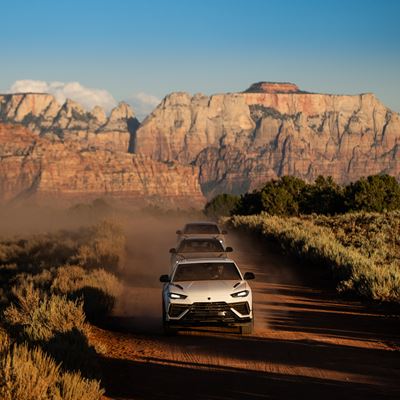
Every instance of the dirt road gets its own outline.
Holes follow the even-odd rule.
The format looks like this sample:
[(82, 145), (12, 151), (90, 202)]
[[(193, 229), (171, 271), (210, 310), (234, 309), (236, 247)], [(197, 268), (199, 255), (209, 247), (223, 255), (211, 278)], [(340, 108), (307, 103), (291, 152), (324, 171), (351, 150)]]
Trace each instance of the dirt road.
[[(132, 252), (130, 256), (132, 265), (144, 264), (144, 269), (128, 268), (126, 272), (126, 292), (108, 329), (93, 329), (92, 338), (104, 356), (102, 360), (103, 384), (109, 398), (124, 399), (255, 399), (291, 399), (298, 398), (341, 399), (400, 399), (400, 321), (398, 316), (381, 314), (353, 301), (339, 300), (334, 292), (325, 288), (321, 280), (307, 274), (290, 260), (272, 249), (242, 238), (229, 236), (230, 242), (235, 248), (233, 255), (243, 272), (253, 271), (257, 279), (253, 282), (255, 317), (255, 333), (249, 336), (242, 336), (231, 330), (200, 329), (184, 332), (174, 337), (166, 337), (161, 333), (160, 314), (160, 285), (157, 277), (166, 270), (168, 262), (167, 250), (171, 243), (165, 226), (165, 234), (156, 252), (151, 245), (146, 246), (135, 236), (131, 238)], [(151, 229), (140, 233), (141, 238), (152, 237)]]

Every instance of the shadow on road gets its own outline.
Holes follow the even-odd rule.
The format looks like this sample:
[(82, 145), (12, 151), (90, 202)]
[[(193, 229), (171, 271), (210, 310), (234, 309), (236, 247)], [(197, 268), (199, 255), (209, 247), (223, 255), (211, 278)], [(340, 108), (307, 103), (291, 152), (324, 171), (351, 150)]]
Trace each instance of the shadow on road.
[[(234, 399), (300, 399), (304, 398), (333, 399), (400, 399), (400, 351), (400, 320), (398, 316), (375, 312), (359, 302), (339, 299), (330, 282), (321, 274), (297, 264), (295, 260), (281, 255), (274, 246), (245, 237), (230, 235), (229, 240), (236, 250), (233, 256), (243, 272), (252, 271), (258, 276), (253, 285), (256, 330), (254, 335), (244, 337), (227, 330), (221, 332), (211, 329), (193, 329), (172, 337), (161, 335), (160, 295), (161, 285), (156, 284), (161, 268), (145, 270), (143, 284), (135, 286), (134, 270), (129, 277), (130, 284), (125, 295), (124, 312), (108, 320), (107, 329), (113, 332), (106, 340), (111, 350), (100, 360), (103, 372), (103, 384), (109, 397), (123, 399), (207, 399), (223, 400)], [(161, 255), (152, 255), (159, 267)]]

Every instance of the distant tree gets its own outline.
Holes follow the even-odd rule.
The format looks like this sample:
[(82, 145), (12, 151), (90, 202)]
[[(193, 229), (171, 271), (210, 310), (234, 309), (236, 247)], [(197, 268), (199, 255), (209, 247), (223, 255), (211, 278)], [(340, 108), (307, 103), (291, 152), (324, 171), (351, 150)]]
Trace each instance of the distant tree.
[(236, 205), (231, 211), (231, 215), (247, 215), (258, 214), (262, 212), (263, 208), (261, 200), (261, 192), (256, 190), (255, 191), (241, 195), (239, 200)]
[(345, 200), (346, 208), (350, 211), (356, 211), (360, 210), (367, 211), (373, 211), (380, 212), (400, 209), (400, 186), (395, 178), (386, 174), (378, 175), (369, 176), (366, 178), (361, 178), (357, 181), (348, 185), (345, 189)]
[(232, 210), (236, 208), (237, 205), (240, 200), (240, 196), (223, 193), (218, 195), (208, 202), (205, 207), (204, 211), (207, 216), (215, 218), (222, 216), (227, 216), (231, 215)]
[(349, 211), (373, 211), (380, 212), (400, 209), (400, 185), (394, 177), (387, 175), (374, 175), (359, 180), (344, 187), (335, 183), (332, 177), (318, 176), (313, 184), (308, 184), (298, 178), (291, 176), (286, 176), (267, 182), (261, 189), (242, 195), (230, 213), (244, 215), (258, 214), (263, 211), (273, 215), (293, 215), (314, 213), (328, 215), (340, 214)]
[(276, 215), (297, 215), (299, 212), (299, 200), (302, 192), (306, 184), (304, 181), (296, 177), (290, 176), (285, 176), (277, 180), (273, 180), (267, 183), (261, 190), (261, 202), (263, 211)]
[(305, 185), (299, 200), (300, 206), (300, 212), (304, 214), (309, 214), (314, 213), (328, 215), (343, 213), (345, 209), (343, 187), (335, 183), (331, 176), (326, 177), (318, 176), (313, 184)]
[(282, 178), (268, 182), (258, 191), (254, 191), (251, 193), (247, 193), (241, 196), (240, 200), (233, 211), (234, 214), (246, 215), (257, 214), (263, 211), (276, 215), (297, 215), (299, 212), (299, 204), (298, 200), (301, 193), (306, 184), (305, 182), (298, 178), (290, 176), (284, 176)]

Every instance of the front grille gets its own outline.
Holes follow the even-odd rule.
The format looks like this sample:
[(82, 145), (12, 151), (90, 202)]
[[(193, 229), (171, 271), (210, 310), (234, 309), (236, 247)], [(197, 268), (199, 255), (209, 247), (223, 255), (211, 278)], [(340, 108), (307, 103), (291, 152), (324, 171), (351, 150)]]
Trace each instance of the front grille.
[(250, 312), (250, 310), (248, 302), (241, 302), (239, 303), (233, 303), (229, 304), (229, 307), (233, 308), (234, 310), (243, 315), (248, 315)]
[(237, 318), (231, 310), (226, 302), (198, 302), (191, 305), (189, 312), (182, 318), (187, 321), (206, 322), (234, 322)]
[(171, 304), (169, 308), (169, 312), (168, 313), (170, 317), (175, 318), (179, 317), (181, 314), (189, 308), (189, 305), (181, 304)]

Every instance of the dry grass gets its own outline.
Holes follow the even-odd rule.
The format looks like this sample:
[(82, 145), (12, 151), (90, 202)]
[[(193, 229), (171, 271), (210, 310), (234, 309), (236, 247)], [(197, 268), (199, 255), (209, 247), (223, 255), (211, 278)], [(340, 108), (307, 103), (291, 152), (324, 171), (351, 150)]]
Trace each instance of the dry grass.
[[(234, 216), (225, 221), (234, 228), (239, 228), (258, 233), (269, 239), (277, 240), (286, 251), (299, 257), (305, 264), (310, 263), (330, 270), (340, 292), (354, 293), (364, 298), (388, 302), (400, 303), (400, 267), (398, 262), (391, 263), (377, 262), (377, 260), (396, 260), (397, 254), (390, 245), (379, 248), (380, 256), (370, 256), (366, 247), (352, 244), (365, 242), (365, 228), (354, 227), (353, 232), (361, 232), (357, 241), (354, 236), (350, 242), (343, 241), (344, 236), (339, 229), (332, 229), (327, 221), (336, 221), (336, 226), (340, 221), (340, 217), (309, 217), (305, 218), (269, 216), (267, 213), (255, 216)], [(395, 220), (395, 226), (398, 230), (399, 219), (398, 212), (392, 212), (388, 217)], [(361, 221), (356, 215), (353, 219), (349, 216), (345, 217), (357, 226), (357, 222)], [(375, 242), (371, 235), (370, 243)], [(375, 216), (370, 214), (370, 218), (379, 218)]]
[[(17, 238), (0, 240), (0, 325), (0, 340), (1, 365), (0, 378), (0, 399), (84, 399), (99, 399), (102, 393), (99, 382), (86, 379), (76, 372), (82, 372), (87, 377), (97, 376), (97, 353), (90, 344), (87, 336), (90, 326), (85, 322), (87, 316), (91, 320), (101, 319), (111, 311), (122, 286), (114, 273), (122, 269), (125, 250), (125, 237), (121, 228), (113, 222), (104, 221), (94, 226), (73, 231), (60, 231), (56, 233), (31, 236), (27, 238)], [(10, 349), (12, 341), (20, 344)]]
[(39, 348), (29, 349), (27, 345), (15, 345), (7, 352), (1, 353), (0, 358), (0, 399), (5, 400), (92, 400), (100, 399), (104, 392), (100, 387), (99, 382), (82, 378), (80, 374), (63, 372), (53, 359), (47, 355)]
[(7, 307), (4, 313), (5, 322), (9, 325), (15, 327), (26, 340), (31, 341), (46, 341), (51, 339), (57, 333), (61, 333), (70, 331), (75, 328), (82, 331), (85, 331), (85, 316), (82, 305), (78, 302), (69, 300), (65, 297), (54, 295), (41, 294), (39, 290), (35, 289), (31, 283), (24, 286), (15, 287), (13, 290), (16, 302)]
[(122, 285), (116, 276), (102, 269), (97, 269), (88, 271), (79, 266), (65, 266), (57, 269), (51, 285), (51, 292), (64, 295), (71, 299), (82, 299), (83, 303), (84, 311), (89, 320), (101, 320), (111, 312), (115, 304), (115, 302), (122, 290)]

